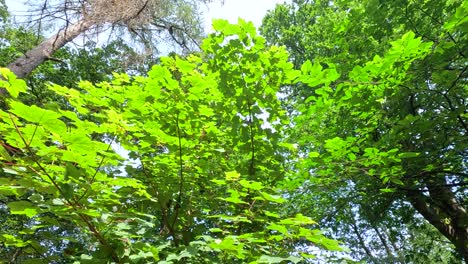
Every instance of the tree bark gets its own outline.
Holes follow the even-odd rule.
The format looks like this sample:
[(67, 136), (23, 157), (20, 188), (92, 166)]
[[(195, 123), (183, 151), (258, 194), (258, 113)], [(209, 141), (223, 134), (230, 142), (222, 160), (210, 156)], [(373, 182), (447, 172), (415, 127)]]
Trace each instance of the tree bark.
[[(458, 253), (468, 262), (468, 234), (467, 215), (465, 210), (457, 203), (453, 201), (447, 204), (442, 199), (436, 200), (441, 204), (437, 205), (426, 201), (433, 198), (426, 196), (419, 191), (411, 191), (407, 193), (408, 199), (417, 211), (431, 224), (436, 228), (448, 239), (454, 244)], [(448, 195), (446, 190), (438, 190), (444, 193), (444, 196)], [(445, 213), (449, 210), (450, 214)]]
[(90, 20), (83, 19), (72, 25), (67, 26), (59, 31), (58, 33), (43, 42), (7, 66), (18, 78), (24, 78), (43, 62), (48, 59), (52, 57), (53, 53), (75, 38), (82, 33), (86, 31), (96, 23)]

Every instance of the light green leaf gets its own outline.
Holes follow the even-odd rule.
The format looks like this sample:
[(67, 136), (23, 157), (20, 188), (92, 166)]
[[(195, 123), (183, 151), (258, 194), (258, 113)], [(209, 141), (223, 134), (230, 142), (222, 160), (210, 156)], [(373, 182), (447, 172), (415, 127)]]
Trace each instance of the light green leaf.
[(16, 175), (18, 174), (18, 172), (9, 168), (5, 168), (7, 167), (3, 168), (2, 168), (5, 173)]
[(229, 172), (225, 172), (225, 176), (226, 180), (231, 181), (235, 181), (239, 179), (240, 177), (240, 173), (239, 173), (235, 171), (231, 171)]
[[(26, 92), (27, 88), (26, 83), (22, 80), (17, 78), (9, 69), (5, 68), (0, 68), (0, 88), (5, 88), (8, 92), (13, 98), (17, 98), (20, 92)], [(4, 80), (1, 79), (3, 78)]]
[(265, 192), (260, 192), (260, 193), (265, 200), (270, 201), (276, 203), (283, 203), (287, 200), (285, 199), (279, 195), (272, 195)]
[(282, 263), (282, 262), (287, 260), (286, 258), (271, 256), (267, 255), (263, 255), (259, 258), (258, 263)]
[(239, 183), (241, 185), (245, 188), (255, 190), (260, 190), (264, 188), (260, 182), (249, 181), (245, 180), (240, 180)]

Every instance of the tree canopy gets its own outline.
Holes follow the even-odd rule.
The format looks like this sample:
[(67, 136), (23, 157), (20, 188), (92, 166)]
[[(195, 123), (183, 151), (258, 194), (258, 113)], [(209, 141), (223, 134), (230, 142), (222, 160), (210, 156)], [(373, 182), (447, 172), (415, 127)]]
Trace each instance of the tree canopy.
[[(298, 197), (301, 210), (315, 209), (332, 228), (334, 235), (356, 244), (355, 253), (368, 261), (377, 262), (382, 258), (394, 261), (416, 260), (418, 251), (437, 252), (444, 245), (427, 243), (421, 248), (421, 237), (407, 234), (419, 233), (429, 223), (451, 242), (460, 256), (467, 258), (468, 218), (465, 207), (466, 193), (466, 97), (466, 13), (468, 6), (466, 1), (361, 1), (294, 1), (290, 4), (280, 5), (265, 17), (261, 31), (270, 43), (286, 46), (296, 67), (316, 77), (303, 79), (299, 85), (285, 87), (284, 91), (287, 95), (285, 102), (296, 117), (291, 140), (300, 144), (304, 159), (294, 177), (302, 179), (302, 187), (310, 198)], [(375, 241), (366, 241), (365, 236), (375, 236)], [(426, 233), (430, 241), (440, 239)], [(376, 248), (384, 249), (380, 254)]]
[[(426, 263), (460, 263), (468, 258), (468, 219), (466, 208), (466, 54), (467, 1), (309, 1), (297, 0), (278, 6), (265, 16), (259, 35), (252, 23), (239, 19), (238, 25), (222, 20), (213, 20), (214, 32), (200, 42), (194, 37), (199, 49), (158, 57), (146, 43), (161, 23), (173, 41), (183, 46), (197, 29), (196, 1), (183, 1), (181, 10), (164, 1), (81, 1), (47, 2), (41, 10), (48, 16), (66, 17), (67, 24), (51, 38), (42, 38), (40, 29), (11, 24), (6, 8), (0, 0), (0, 67), (0, 130), (0, 258), (8, 263)], [(88, 40), (83, 48), (66, 45), (78, 35), (103, 26), (122, 27), (141, 39), (146, 52), (118, 39), (102, 45)]]
[[(6, 69), (2, 70), (3, 78), (2, 84), (12, 97), (7, 99), (7, 109), (1, 112), (3, 149), (2, 154), (3, 164), (2, 191), (3, 201), (11, 216), (27, 217), (22, 221), (12, 218), (11, 225), (23, 224), (20, 233), (8, 233), (19, 229), (5, 226), (1, 239), (6, 247), (4, 259), (16, 259), (20, 248), (24, 259), (54, 261), (67, 258), (84, 262), (112, 260), (117, 263), (151, 261), (209, 263), (240, 260), (258, 263), (289, 261), (296, 262), (312, 256), (309, 251), (317, 247), (333, 250), (341, 250), (338, 242), (324, 237), (319, 230), (312, 228), (316, 223), (304, 214), (287, 215), (278, 210), (285, 200), (277, 186), (287, 171), (286, 156), (292, 147), (280, 140), (287, 120), (276, 96), (279, 86), (292, 82), (296, 72), (287, 60), (285, 49), (264, 46), (264, 40), (256, 35), (253, 25), (242, 21), (236, 26), (218, 20), (214, 25), (219, 31), (203, 42), (206, 59), (193, 55), (184, 59), (177, 56), (165, 58), (144, 77), (115, 74), (112, 80), (94, 85), (83, 80), (75, 90), (54, 84), (47, 86), (67, 103), (49, 102), (40, 107), (22, 103), (17, 97), (28, 90), (26, 85)], [(311, 245), (301, 250), (287, 244), (300, 240)], [(268, 114), (268, 127), (261, 117), (261, 113)], [(55, 246), (53, 251), (46, 249), (44, 242)], [(54, 237), (44, 237), (44, 232), (54, 233)]]

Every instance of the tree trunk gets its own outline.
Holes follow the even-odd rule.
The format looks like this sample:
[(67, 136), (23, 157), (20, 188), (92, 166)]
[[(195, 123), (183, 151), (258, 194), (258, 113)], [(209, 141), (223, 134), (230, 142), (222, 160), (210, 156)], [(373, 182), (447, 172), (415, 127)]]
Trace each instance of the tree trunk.
[(52, 57), (52, 54), (82, 33), (86, 31), (96, 23), (89, 20), (82, 19), (75, 24), (68, 26), (61, 30), (56, 34), (48, 39), (44, 41), (36, 47), (29, 51), (24, 55), (8, 65), (7, 68), (11, 70), (18, 78), (24, 78), (43, 62), (48, 59)]
[[(431, 224), (436, 228), (448, 239), (453, 243), (456, 248), (458, 253), (468, 262), (468, 233), (467, 216), (466, 212), (455, 200), (448, 203), (439, 197), (428, 197), (424, 195), (419, 191), (411, 191), (407, 193), (408, 199), (417, 211)], [(443, 193), (444, 197), (448, 195), (449, 190), (439, 190), (439, 193)], [(431, 199), (438, 202), (440, 204), (437, 204), (426, 202)]]

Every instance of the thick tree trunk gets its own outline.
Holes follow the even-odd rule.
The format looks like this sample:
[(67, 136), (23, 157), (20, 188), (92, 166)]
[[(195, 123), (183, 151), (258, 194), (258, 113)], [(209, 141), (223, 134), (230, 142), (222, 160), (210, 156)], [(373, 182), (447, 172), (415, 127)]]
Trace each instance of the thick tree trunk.
[(48, 59), (52, 57), (52, 54), (82, 33), (86, 31), (96, 23), (91, 22), (93, 21), (83, 19), (77, 22), (76, 24), (70, 25), (61, 30), (56, 34), (48, 39), (44, 41), (36, 47), (29, 51), (24, 55), (8, 65), (7, 68), (11, 70), (19, 78), (24, 78), (43, 62)]
[[(428, 197), (419, 191), (411, 191), (407, 193), (407, 197), (417, 211), (431, 224), (436, 228), (447, 238), (453, 243), (456, 248), (458, 253), (468, 262), (468, 222), (467, 224), (468, 217), (465, 209), (455, 201), (454, 197), (450, 198), (447, 196), (452, 193), (449, 190), (438, 188), (439, 194), (444, 196), (444, 199), (439, 199), (442, 197)], [(435, 200), (440, 204), (429, 203), (428, 200)]]

